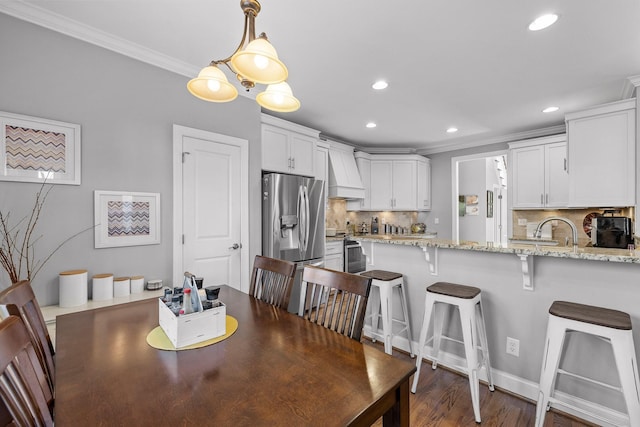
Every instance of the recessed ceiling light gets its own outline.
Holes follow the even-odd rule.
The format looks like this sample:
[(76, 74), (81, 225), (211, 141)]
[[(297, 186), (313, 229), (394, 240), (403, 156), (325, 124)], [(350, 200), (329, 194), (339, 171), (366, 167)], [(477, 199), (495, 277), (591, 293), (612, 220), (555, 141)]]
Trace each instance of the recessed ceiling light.
[(530, 24), (528, 28), (532, 31), (536, 31), (544, 29), (550, 26), (556, 22), (559, 16), (555, 14), (547, 14), (541, 16), (537, 18)]
[(543, 113), (549, 113), (554, 112), (559, 110), (559, 107), (554, 106), (550, 106), (542, 110)]
[(459, 130), (455, 127), (451, 127), (446, 130), (447, 133), (454, 133), (458, 131)]
[(374, 128), (378, 125), (376, 123), (372, 122), (368, 122), (366, 125), (367, 128)]
[(378, 80), (380, 81), (376, 81), (372, 86), (373, 89), (378, 90), (382, 90), (387, 88), (388, 87), (388, 83), (387, 82), (383, 80)]

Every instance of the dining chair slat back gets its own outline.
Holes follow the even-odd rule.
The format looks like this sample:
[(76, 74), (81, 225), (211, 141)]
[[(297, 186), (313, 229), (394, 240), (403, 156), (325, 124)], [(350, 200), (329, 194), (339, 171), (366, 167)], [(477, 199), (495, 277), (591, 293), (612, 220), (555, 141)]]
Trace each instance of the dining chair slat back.
[[(45, 373), (39, 360), (25, 325), (20, 317), (11, 315), (0, 322), (0, 397), (7, 408), (13, 419), (13, 425), (22, 426), (53, 426), (53, 396), (46, 382)], [(45, 379), (45, 387), (41, 386)]]
[(288, 307), (295, 274), (295, 265), (293, 262), (256, 255), (254, 261), (249, 294), (261, 300), (277, 307), (287, 309)]
[(23, 280), (0, 292), (0, 305), (5, 305), (9, 315), (14, 315), (21, 318), (28, 332), (37, 355), (45, 373), (45, 378), (49, 386), (52, 393), (54, 392), (55, 370), (54, 356), (55, 354), (54, 348), (39, 305), (29, 281)]
[(302, 282), (300, 306), (298, 314), (309, 321), (326, 327), (360, 342), (362, 332), (367, 302), (371, 286), (371, 278), (364, 277), (359, 275), (311, 266), (304, 267)]

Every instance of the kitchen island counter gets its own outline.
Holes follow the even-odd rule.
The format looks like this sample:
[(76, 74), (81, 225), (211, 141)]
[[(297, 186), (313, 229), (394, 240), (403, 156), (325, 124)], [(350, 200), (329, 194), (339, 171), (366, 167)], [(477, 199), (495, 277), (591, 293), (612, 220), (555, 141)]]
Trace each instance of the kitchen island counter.
[(504, 245), (470, 241), (460, 241), (432, 238), (426, 236), (406, 235), (373, 235), (369, 234), (352, 236), (354, 240), (365, 242), (393, 244), (394, 245), (417, 246), (423, 248), (438, 248), (512, 254), (527, 256), (529, 255), (576, 259), (640, 264), (640, 250), (635, 250), (589, 247), (580, 247), (576, 248), (563, 246), (538, 246), (531, 244), (519, 244), (511, 243)]
[[(412, 340), (415, 350), (425, 307), (425, 288), (436, 282), (447, 282), (474, 286), (482, 290), (482, 299), (490, 351), (493, 379), (497, 386), (535, 401), (544, 349), (549, 308), (554, 301), (567, 301), (624, 311), (632, 317), (636, 352), (640, 355), (640, 313), (638, 284), (640, 253), (621, 249), (579, 248), (574, 252), (572, 247), (542, 246), (519, 244), (498, 245), (405, 235), (361, 235), (350, 237), (360, 242), (367, 259), (366, 270), (383, 270), (402, 273), (407, 296), (409, 316), (413, 329)], [(617, 379), (617, 370), (602, 368), (602, 361), (611, 356), (609, 346), (601, 340), (577, 335), (571, 337), (576, 349), (565, 354), (563, 367), (569, 372), (587, 372), (595, 369), (603, 382), (614, 384)], [(580, 396), (598, 401), (604, 398), (624, 411), (624, 403), (615, 392), (579, 382)], [(453, 369), (464, 364), (463, 347), (455, 341), (447, 341), (439, 357), (440, 363)], [(448, 332), (456, 341), (461, 339), (459, 320), (449, 312), (452, 324)], [(515, 357), (505, 352), (506, 344), (508, 338), (519, 340), (519, 355)], [(401, 335), (393, 337), (393, 345), (408, 352), (410, 343)], [(394, 299), (394, 311), (401, 312), (398, 300)], [(577, 385), (564, 383), (562, 391)], [(480, 378), (486, 380), (486, 373), (479, 372)], [(372, 326), (366, 324), (365, 335)], [(425, 354), (431, 354), (429, 344)], [(570, 408), (561, 408), (570, 414)]]

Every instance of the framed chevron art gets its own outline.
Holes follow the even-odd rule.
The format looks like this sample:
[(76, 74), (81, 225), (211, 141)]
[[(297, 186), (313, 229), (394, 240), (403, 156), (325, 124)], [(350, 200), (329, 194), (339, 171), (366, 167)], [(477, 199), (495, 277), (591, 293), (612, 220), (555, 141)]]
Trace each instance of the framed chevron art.
[(0, 111), (0, 180), (8, 181), (43, 182), (54, 184), (62, 184), (81, 185), (81, 136), (80, 125), (9, 113)]
[(160, 244), (160, 193), (127, 192), (113, 191), (94, 191), (95, 243), (95, 248), (119, 247), (156, 244)]

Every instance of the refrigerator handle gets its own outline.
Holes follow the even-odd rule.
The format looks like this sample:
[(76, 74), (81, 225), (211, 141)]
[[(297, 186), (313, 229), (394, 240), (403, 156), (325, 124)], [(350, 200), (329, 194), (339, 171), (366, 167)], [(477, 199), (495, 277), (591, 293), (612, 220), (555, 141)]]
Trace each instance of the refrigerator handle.
[(309, 225), (310, 211), (308, 190), (308, 186), (303, 187), (304, 194), (305, 216), (304, 222), (305, 226), (304, 246), (304, 250), (306, 253), (308, 244), (310, 231), (310, 223)]
[(297, 208), (298, 224), (297, 228), (298, 230), (298, 234), (299, 248), (301, 252), (305, 251), (303, 238), (304, 234), (305, 223), (304, 212), (304, 194), (302, 185), (300, 185), (298, 190), (297, 201)]

